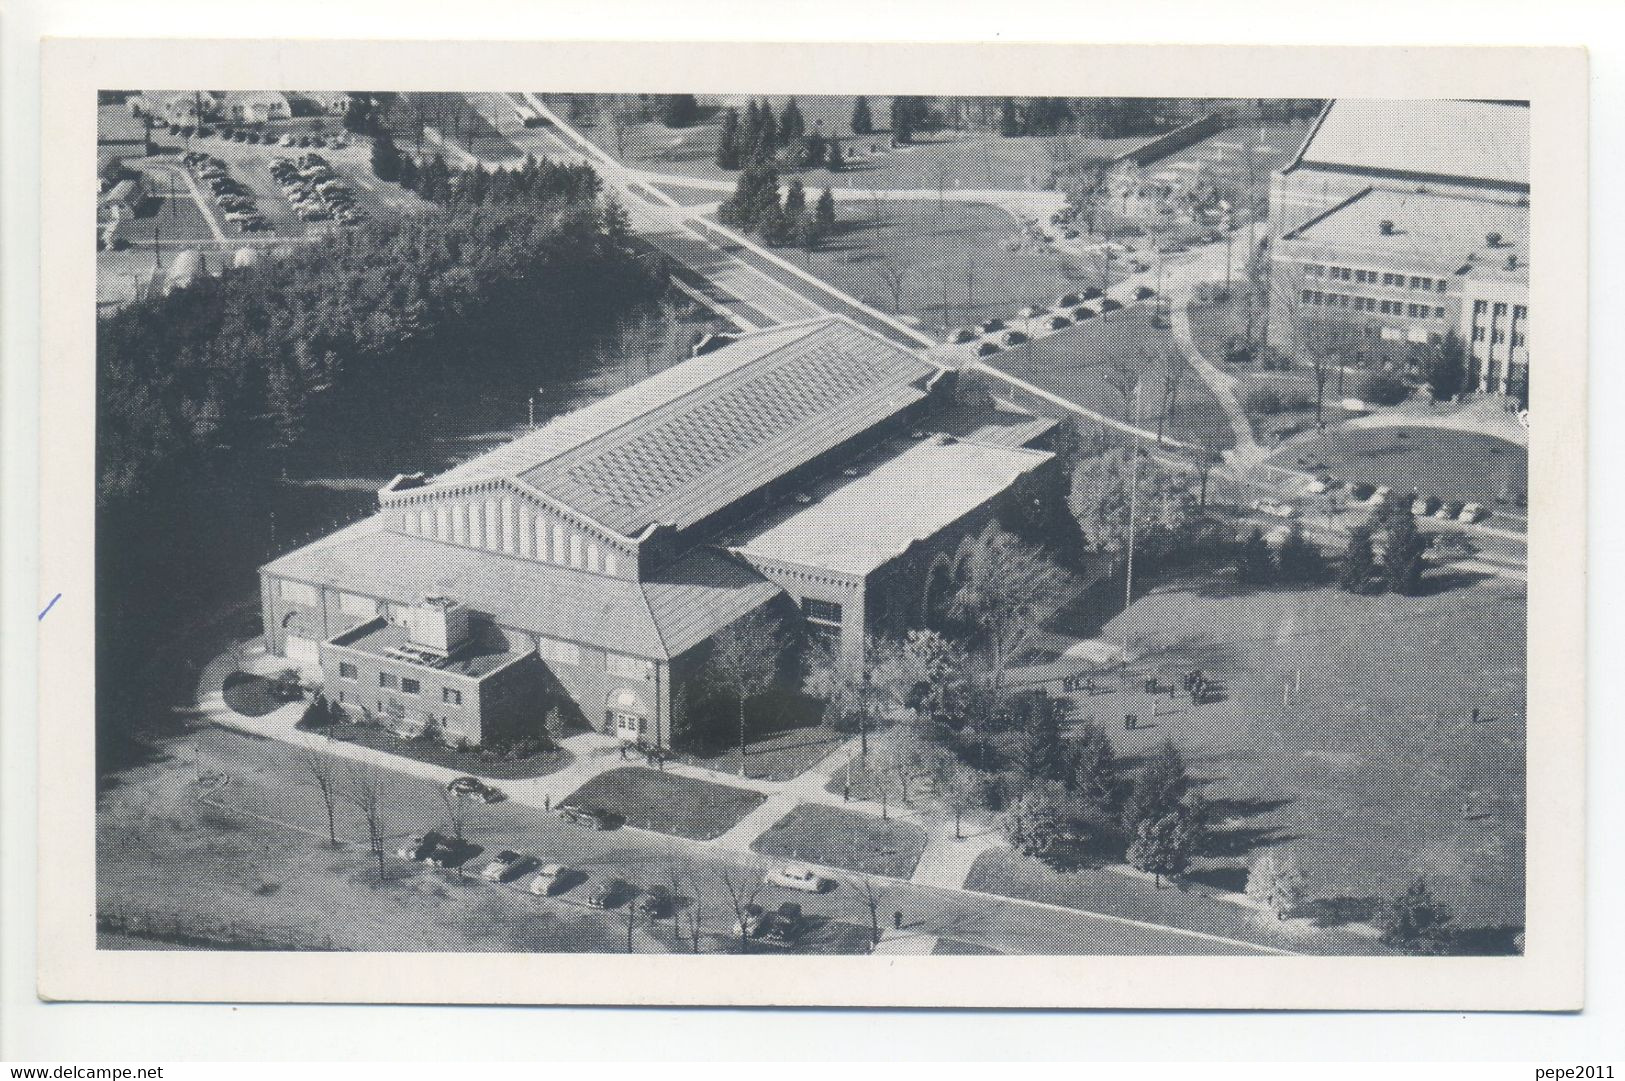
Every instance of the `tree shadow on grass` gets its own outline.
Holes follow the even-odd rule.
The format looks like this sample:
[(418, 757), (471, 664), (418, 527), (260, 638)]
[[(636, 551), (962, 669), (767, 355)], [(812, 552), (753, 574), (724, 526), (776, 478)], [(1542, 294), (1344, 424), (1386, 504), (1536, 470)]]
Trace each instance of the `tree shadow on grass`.
[(1525, 930), (1522, 925), (1504, 924), (1459, 929), (1452, 937), (1450, 953), (1455, 955), (1476, 956), (1516, 956), (1524, 954), (1523, 946), (1519, 938)]
[(1299, 839), (1297, 835), (1288, 833), (1275, 826), (1220, 829), (1211, 831), (1202, 847), (1202, 855), (1212, 857), (1243, 857), (1258, 848), (1286, 844)]
[(1292, 798), (1235, 798), (1210, 800), (1209, 806), (1213, 817), (1219, 820), (1250, 817), (1271, 812), (1295, 802)]
[(1297, 908), (1295, 915), (1308, 919), (1318, 928), (1328, 928), (1373, 921), (1380, 912), (1384, 903), (1382, 898), (1374, 896), (1344, 896), (1307, 900)]
[(1423, 597), (1434, 596), (1456, 590), (1465, 589), (1484, 581), (1493, 576), (1484, 572), (1453, 569), (1442, 571), (1434, 571), (1423, 576), (1415, 596)]
[(1216, 867), (1188, 871), (1184, 876), (1187, 881), (1216, 890), (1234, 893), (1239, 893), (1245, 891), (1249, 870), (1245, 867)]

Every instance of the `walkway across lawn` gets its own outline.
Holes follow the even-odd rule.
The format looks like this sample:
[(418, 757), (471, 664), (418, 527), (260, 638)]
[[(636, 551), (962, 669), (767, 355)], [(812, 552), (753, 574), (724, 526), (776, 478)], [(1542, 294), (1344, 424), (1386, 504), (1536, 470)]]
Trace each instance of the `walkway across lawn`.
[(585, 783), (566, 799), (584, 806), (600, 807), (624, 818), (627, 825), (696, 840), (711, 840), (725, 833), (767, 798), (759, 792), (640, 767), (622, 767), (605, 772)]
[(924, 830), (916, 825), (848, 811), (823, 804), (801, 804), (759, 837), (751, 847), (761, 854), (908, 880), (911, 876), (928, 839)]

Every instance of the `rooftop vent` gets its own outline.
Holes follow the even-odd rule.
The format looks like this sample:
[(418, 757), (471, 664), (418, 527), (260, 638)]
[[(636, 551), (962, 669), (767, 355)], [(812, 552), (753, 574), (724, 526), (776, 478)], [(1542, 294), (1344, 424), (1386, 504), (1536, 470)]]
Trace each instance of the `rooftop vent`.
[(1395, 226), (1393, 221), (1389, 219), (1384, 219), (1379, 222), (1379, 231), (1381, 235), (1393, 235), (1395, 231)]
[(407, 613), (405, 622), (412, 646), (434, 651), (442, 655), (449, 655), (468, 641), (470, 630), (469, 610), (459, 602), (443, 596), (430, 596)]
[(1509, 270), (1514, 270), (1518, 268), (1519, 264), (1519, 260), (1516, 253), (1508, 253), (1506, 260), (1506, 268)]
[(421, 487), (426, 483), (426, 475), (422, 471), (408, 474), (396, 474), (380, 491), (380, 496), (384, 493), (403, 491)]
[(1498, 232), (1492, 231), (1485, 234), (1485, 239), (1486, 245), (1491, 248), (1495, 248), (1500, 246), (1502, 242), (1502, 235)]

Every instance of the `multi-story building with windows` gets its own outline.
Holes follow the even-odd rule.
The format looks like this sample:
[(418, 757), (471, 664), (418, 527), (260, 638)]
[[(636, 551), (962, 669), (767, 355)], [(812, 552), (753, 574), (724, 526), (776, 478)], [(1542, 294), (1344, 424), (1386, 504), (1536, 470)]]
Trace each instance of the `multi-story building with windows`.
[(989, 517), (999, 496), (1053, 457), (1032, 447), (1053, 425), (1009, 409), (969, 409), (951, 391), (956, 375), (843, 319), (830, 318), (748, 334), (436, 476), (401, 475), (380, 491), (378, 513), (262, 567), (263, 628), (268, 647), (323, 680), (330, 698), (401, 727), (479, 742), (491, 733), (535, 730), (553, 706), (625, 739), (667, 746), (672, 740), (674, 688), (696, 677), (715, 634), (752, 611), (776, 605), (792, 625), (835, 641), (849, 662), (861, 657), (866, 632), (909, 624), (931, 558)]
[(1455, 332), (1467, 349), (1471, 387), (1497, 393), (1518, 393), (1526, 385), (1528, 366), (1528, 109), (1517, 103), (1473, 101), (1336, 101), (1328, 103), (1295, 158), (1272, 178), (1270, 340), (1276, 348), (1294, 352), (1317, 320), (1349, 323), (1359, 331), (1361, 359), (1401, 360)]

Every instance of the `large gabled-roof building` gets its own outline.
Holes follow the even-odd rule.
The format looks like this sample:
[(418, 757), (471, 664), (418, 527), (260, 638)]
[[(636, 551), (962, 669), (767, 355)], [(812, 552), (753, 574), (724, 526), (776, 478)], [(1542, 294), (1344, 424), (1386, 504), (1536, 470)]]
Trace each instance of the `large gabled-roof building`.
[(1523, 394), (1528, 380), (1528, 316), (1529, 111), (1526, 103), (1476, 100), (1333, 100), (1326, 105), (1294, 158), (1271, 178), (1271, 338), (1278, 347), (1291, 349), (1295, 332), (1309, 321), (1331, 320), (1354, 324), (1365, 338), (1364, 359), (1402, 363), (1456, 332), (1467, 350), (1471, 387), (1502, 394)]
[(322, 676), (333, 699), (412, 730), (431, 724), (449, 738), (478, 742), (494, 731), (536, 725), (554, 704), (630, 740), (670, 743), (674, 685), (694, 677), (712, 636), (752, 611), (776, 605), (810, 632), (832, 636), (852, 658), (879, 619), (907, 619), (896, 599), (919, 593), (893, 583), (917, 573), (926, 553), (983, 521), (1001, 492), (1051, 457), (1027, 446), (1043, 437), (1050, 424), (1006, 409), (972, 416), (952, 401), (953, 374), (843, 318), (831, 317), (748, 334), (433, 477), (401, 475), (380, 491), (378, 513), (262, 567), (262, 599), (267, 647)]

